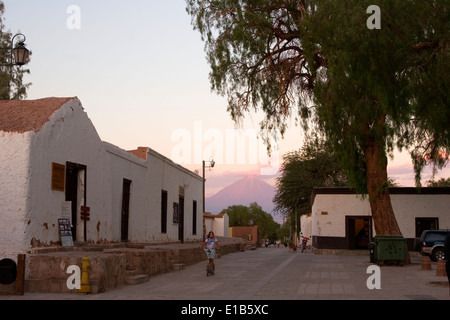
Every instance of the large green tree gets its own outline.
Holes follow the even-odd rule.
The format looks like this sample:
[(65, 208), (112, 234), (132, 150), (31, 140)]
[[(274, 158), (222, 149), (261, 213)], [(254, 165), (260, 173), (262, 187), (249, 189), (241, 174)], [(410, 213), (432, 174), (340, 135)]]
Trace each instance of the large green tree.
[[(426, 163), (431, 162), (440, 167), (449, 160), (450, 136), (448, 125), (450, 121), (449, 71), (450, 1), (396, 0), (201, 0), (187, 0), (187, 11), (191, 15), (194, 28), (201, 33), (211, 70), (210, 77), (213, 90), (228, 97), (228, 109), (233, 119), (237, 121), (253, 110), (261, 110), (266, 114), (260, 126), (270, 135), (275, 130), (283, 134), (291, 117), (299, 118), (306, 131), (322, 133), (332, 145), (349, 177), (349, 183), (362, 194), (368, 194), (377, 235), (401, 235), (392, 207), (388, 190), (387, 163), (396, 148), (410, 150), (415, 167), (417, 182), (420, 183), (420, 173)], [(367, 9), (376, 4), (380, 10), (381, 29), (368, 29), (367, 20), (375, 18)]]
[[(450, 89), (448, 77), (449, 67), (450, 1), (378, 1), (381, 12), (382, 29), (374, 30), (366, 28), (367, 15), (361, 14), (373, 2), (359, 1), (317, 1), (318, 9), (308, 22), (308, 29), (320, 45), (320, 49), (327, 60), (326, 68), (318, 69), (314, 91), (315, 110), (321, 127), (339, 155), (353, 185), (359, 190), (368, 193), (375, 227), (377, 234), (401, 235), (392, 207), (388, 190), (389, 182), (387, 174), (388, 155), (392, 155), (395, 148), (409, 148), (412, 152), (418, 178), (426, 159), (434, 160), (439, 167), (449, 156), (442, 157), (450, 146), (448, 126), (450, 122), (450, 102), (448, 93)], [(315, 51), (317, 47), (311, 46), (308, 50)]]
[(257, 203), (252, 203), (248, 206), (238, 205), (229, 206), (226, 210), (225, 208), (222, 212), (226, 212), (229, 218), (229, 227), (238, 226), (242, 226), (257, 225), (261, 233), (262, 238), (268, 238), (272, 240), (276, 240), (276, 235), (279, 228), (279, 224), (274, 221), (272, 216), (264, 211)]
[[(11, 46), (16, 44), (11, 43), (13, 35), (10, 31), (7, 31), (4, 23), (4, 14), (5, 8), (4, 3), (0, 0), (0, 100), (8, 100), (13, 99), (13, 100), (26, 98), (27, 90), (32, 83), (24, 83), (24, 75), (30, 73), (29, 69), (27, 69), (21, 66), (11, 66)], [(31, 55), (30, 51), (29, 57)]]
[(283, 158), (283, 163), (280, 172), (281, 176), (276, 179), (276, 193), (274, 199), (275, 207), (275, 211), (287, 218), (294, 213), (299, 215), (311, 213), (311, 194), (314, 187), (327, 187), (348, 186), (348, 179), (332, 149), (326, 142), (318, 138), (307, 141), (300, 150), (287, 153)]

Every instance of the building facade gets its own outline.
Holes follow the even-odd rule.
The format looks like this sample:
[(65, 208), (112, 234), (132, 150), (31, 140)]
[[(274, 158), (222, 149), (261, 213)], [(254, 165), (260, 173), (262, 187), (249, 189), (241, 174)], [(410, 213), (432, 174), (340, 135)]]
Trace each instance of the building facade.
[(140, 148), (129, 152), (101, 140), (95, 128), (77, 98), (46, 98), (29, 101), (0, 101), (0, 182), (0, 253), (13, 254), (26, 252), (35, 247), (62, 245), (60, 219), (69, 219), (71, 240), (97, 244), (121, 242), (192, 241), (202, 240), (202, 177), (174, 163), (169, 159), (149, 148)]
[(227, 214), (223, 212), (218, 214), (213, 214), (209, 212), (205, 212), (204, 214), (205, 224), (205, 235), (207, 236), (210, 231), (215, 232), (213, 233), (217, 236), (228, 237), (229, 235), (229, 218)]
[[(367, 249), (369, 243), (376, 235), (371, 215), (370, 205), (367, 197), (362, 197), (348, 188), (314, 188), (312, 195), (312, 215), (302, 217), (302, 229), (304, 228), (307, 236), (312, 236), (312, 246), (319, 249)], [(419, 238), (423, 230), (430, 229), (450, 229), (450, 188), (443, 188), (393, 188), (389, 189), (393, 209), (402, 234), (407, 240), (409, 249), (414, 249), (415, 238)]]

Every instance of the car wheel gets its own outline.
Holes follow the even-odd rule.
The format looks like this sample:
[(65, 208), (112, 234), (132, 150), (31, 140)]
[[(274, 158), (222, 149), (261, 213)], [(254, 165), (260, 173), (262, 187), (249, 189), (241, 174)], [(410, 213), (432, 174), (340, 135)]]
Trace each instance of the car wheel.
[(436, 261), (444, 260), (445, 256), (444, 255), (444, 250), (441, 248), (437, 248), (433, 250), (432, 257), (433, 260)]

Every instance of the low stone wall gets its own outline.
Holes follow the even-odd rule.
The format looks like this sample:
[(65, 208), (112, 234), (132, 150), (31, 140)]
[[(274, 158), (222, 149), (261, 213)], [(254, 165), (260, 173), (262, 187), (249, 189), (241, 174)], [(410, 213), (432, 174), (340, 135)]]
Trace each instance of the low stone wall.
[[(131, 244), (126, 246), (89, 249), (83, 250), (79, 248), (73, 249), (62, 248), (61, 252), (54, 250), (48, 250), (26, 256), (25, 292), (77, 293), (77, 289), (68, 289), (67, 282), (72, 273), (67, 273), (67, 268), (71, 265), (82, 266), (83, 257), (89, 257), (90, 267), (88, 271), (91, 293), (98, 293), (113, 289), (126, 284), (127, 275), (143, 275), (152, 276), (174, 270), (174, 264), (191, 265), (207, 259), (200, 243), (177, 244), (156, 245), (142, 244)], [(219, 238), (220, 247), (219, 256), (244, 250), (244, 243), (239, 239)]]
[(90, 265), (89, 272), (89, 281), (91, 285), (91, 289), (93, 293), (101, 292), (115, 288), (123, 284), (125, 277), (126, 256), (124, 254), (120, 255), (112, 255), (95, 252), (83, 252), (76, 251), (69, 253), (57, 253), (33, 255), (27, 255), (26, 260), (25, 285), (25, 292), (44, 292), (67, 293), (72, 292), (76, 293), (77, 289), (69, 289), (67, 285), (67, 280), (73, 273), (67, 272), (68, 266), (75, 265), (81, 268), (83, 257), (88, 256)]
[(169, 250), (153, 248), (148, 249), (144, 247), (145, 248), (139, 249), (131, 249), (127, 248), (121, 249), (105, 250), (105, 254), (124, 256), (125, 258), (125, 266), (124, 270), (134, 274), (144, 274), (149, 276), (165, 272), (167, 272), (171, 267), (170, 251)]

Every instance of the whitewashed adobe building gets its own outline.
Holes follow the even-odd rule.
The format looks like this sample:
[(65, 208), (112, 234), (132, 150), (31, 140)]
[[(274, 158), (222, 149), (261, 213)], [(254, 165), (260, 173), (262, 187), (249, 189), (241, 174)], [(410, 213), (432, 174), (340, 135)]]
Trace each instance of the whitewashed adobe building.
[(229, 235), (229, 219), (228, 214), (223, 212), (218, 214), (213, 214), (210, 212), (205, 212), (203, 216), (204, 216), (205, 224), (205, 231), (206, 235), (209, 231), (213, 231), (216, 236), (228, 237)]
[[(348, 188), (314, 188), (312, 194), (312, 210), (311, 215), (302, 216), (302, 229), (306, 236), (312, 237), (312, 247), (319, 249), (368, 249), (368, 244), (376, 235), (373, 225), (370, 206), (367, 196), (363, 198), (352, 190)], [(397, 187), (389, 189), (393, 210), (403, 236), (407, 241), (409, 249), (413, 251), (415, 239), (419, 237), (424, 229), (450, 229), (450, 187), (434, 188), (413, 188)], [(367, 237), (363, 235), (365, 227), (367, 227)]]
[[(101, 140), (78, 98), (45, 98), (26, 101), (0, 101), (0, 252), (4, 255), (28, 252), (32, 248), (46, 246), (61, 245), (58, 218), (71, 218), (73, 240), (97, 244), (121, 242), (193, 241), (202, 240), (202, 177), (180, 166), (149, 148), (141, 148), (128, 152)], [(89, 220), (82, 220), (82, 209), (89, 211)]]

